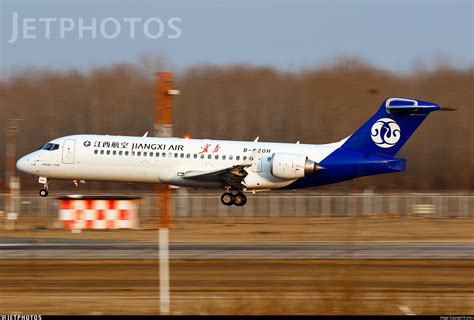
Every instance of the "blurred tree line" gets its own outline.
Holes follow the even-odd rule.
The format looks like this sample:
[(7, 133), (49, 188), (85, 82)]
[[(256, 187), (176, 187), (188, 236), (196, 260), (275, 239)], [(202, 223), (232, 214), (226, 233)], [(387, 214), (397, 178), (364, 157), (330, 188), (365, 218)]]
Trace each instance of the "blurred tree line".
[[(401, 96), (417, 98), (438, 103), (443, 106), (458, 108), (457, 112), (432, 114), (397, 156), (407, 158), (407, 172), (366, 178), (328, 187), (362, 189), (367, 188), (425, 190), (450, 189), (461, 190), (474, 189), (474, 92), (474, 66), (462, 70), (441, 64), (433, 70), (418, 69), (408, 74), (397, 74), (382, 70), (357, 59), (342, 59), (330, 64), (312, 69), (290, 72), (264, 67), (241, 65), (218, 66), (210, 65), (195, 66), (175, 74), (175, 86), (182, 94), (175, 99), (174, 120), (174, 136), (190, 135), (194, 138), (252, 140), (259, 135), (261, 141), (273, 141), (311, 143), (325, 143), (337, 141), (349, 135), (371, 116), (387, 96)], [(3, 189), (5, 172), (5, 131), (8, 118), (23, 118), (17, 140), (17, 157), (36, 149), (49, 140), (64, 135), (84, 133), (131, 135), (143, 135), (146, 131), (153, 132), (154, 93), (153, 88), (154, 70), (138, 64), (97, 68), (85, 73), (77, 71), (59, 72), (35, 70), (23, 71), (0, 82), (0, 169), (0, 181)], [(86, 189), (115, 188), (148, 189), (150, 185), (92, 183)], [(22, 179), (22, 186), (38, 188), (35, 178)]]

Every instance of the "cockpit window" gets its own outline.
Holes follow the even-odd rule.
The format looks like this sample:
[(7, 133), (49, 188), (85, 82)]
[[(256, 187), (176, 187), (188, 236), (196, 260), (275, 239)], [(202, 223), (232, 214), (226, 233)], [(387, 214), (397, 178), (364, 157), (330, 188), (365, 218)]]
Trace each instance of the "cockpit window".
[(59, 149), (59, 144), (49, 143), (45, 144), (41, 149), (42, 150), (46, 150), (51, 151)]

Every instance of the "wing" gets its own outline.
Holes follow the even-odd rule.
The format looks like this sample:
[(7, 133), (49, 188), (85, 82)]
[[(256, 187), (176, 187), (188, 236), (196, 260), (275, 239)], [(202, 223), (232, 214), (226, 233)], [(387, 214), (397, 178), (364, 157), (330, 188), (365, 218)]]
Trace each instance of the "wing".
[(242, 183), (248, 173), (244, 169), (251, 166), (253, 164), (242, 164), (236, 165), (226, 168), (214, 171), (189, 171), (185, 173), (182, 177), (186, 179), (194, 180), (204, 182), (220, 182), (224, 186), (230, 186), (235, 189), (240, 189), (243, 187)]

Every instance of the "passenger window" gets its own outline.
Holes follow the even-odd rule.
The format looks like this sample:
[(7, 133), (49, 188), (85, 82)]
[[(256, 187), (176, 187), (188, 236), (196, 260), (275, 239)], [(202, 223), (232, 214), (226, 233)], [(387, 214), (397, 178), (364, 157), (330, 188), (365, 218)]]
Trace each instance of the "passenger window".
[(229, 160), (233, 160), (233, 155), (230, 155), (229, 158)]
[(166, 157), (166, 153), (164, 151), (162, 154), (162, 157)]
[(155, 156), (158, 157), (160, 156), (159, 152), (156, 152)]
[(94, 150), (94, 154), (97, 155), (98, 154), (98, 150)]
[(104, 150), (101, 150), (100, 153), (102, 155), (104, 155)]
[(205, 155), (203, 154), (201, 154), (201, 159), (204, 159)]
[(168, 153), (168, 157), (171, 158), (172, 158), (172, 153), (170, 153), (172, 152)]
[(128, 156), (129, 155), (129, 151), (125, 151), (125, 156)]
[(142, 154), (146, 157), (147, 156), (147, 152), (145, 152)]
[(110, 150), (107, 150), (106, 153), (108, 155), (110, 155)]
[(190, 158), (190, 154), (189, 153), (186, 155), (186, 159), (187, 157), (189, 159)]
[(240, 156), (238, 154), (236, 157), (236, 160), (240, 160)]
[(197, 159), (198, 155), (196, 154), (193, 155), (194, 159)]
[(210, 153), (208, 156), (208, 159), (211, 159), (212, 157), (212, 155)]
[(138, 151), (137, 154), (137, 156), (141, 156), (141, 151)]
[(114, 154), (112, 155), (116, 155), (117, 153), (115, 149), (112, 153)]
[(215, 155), (215, 158), (216, 160), (219, 159), (219, 155)]
[(243, 161), (247, 160), (247, 156), (243, 156)]
[(222, 158), (222, 160), (225, 160), (226, 159), (226, 155), (223, 155)]
[(181, 153), (180, 156), (180, 158), (184, 158), (184, 153)]
[(174, 158), (178, 158), (178, 153), (174, 153)]
[(120, 155), (118, 156), (122, 156), (123, 152), (121, 149), (118, 154)]
[(135, 156), (135, 151), (132, 151), (131, 154), (131, 156)]

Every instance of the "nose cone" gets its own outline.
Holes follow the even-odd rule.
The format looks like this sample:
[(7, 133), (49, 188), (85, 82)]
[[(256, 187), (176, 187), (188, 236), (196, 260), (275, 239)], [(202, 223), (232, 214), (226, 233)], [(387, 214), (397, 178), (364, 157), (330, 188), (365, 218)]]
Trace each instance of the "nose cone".
[(28, 156), (24, 156), (17, 161), (16, 166), (19, 171), (22, 171), (28, 173), (30, 168), (30, 164), (29, 163), (30, 161)]

